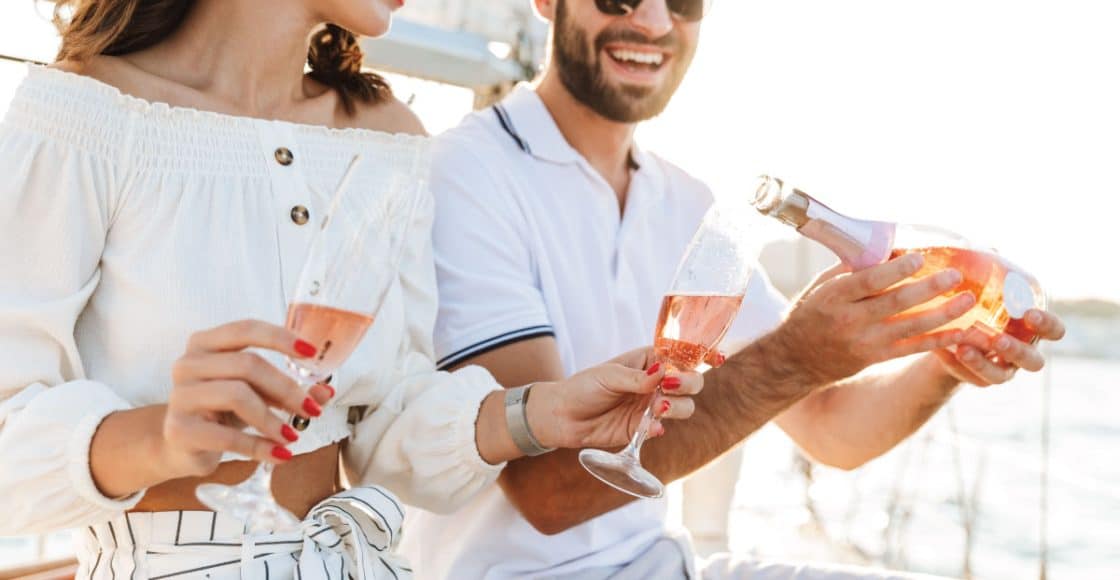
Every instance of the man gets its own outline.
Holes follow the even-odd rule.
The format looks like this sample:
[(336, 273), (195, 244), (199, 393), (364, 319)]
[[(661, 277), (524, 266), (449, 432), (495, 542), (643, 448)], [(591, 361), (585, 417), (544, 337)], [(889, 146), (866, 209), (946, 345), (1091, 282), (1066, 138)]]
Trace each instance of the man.
[[(534, 0), (537, 11), (552, 23), (552, 49), (546, 69), (534, 88), (520, 87), (499, 106), (476, 113), (437, 140), (431, 185), (437, 201), (434, 245), (442, 300), (435, 341), (441, 366), (483, 365), (508, 387), (559, 378), (651, 341), (656, 312), (679, 258), (713, 198), (705, 186), (672, 165), (638, 148), (632, 138), (637, 123), (661, 112), (681, 82), (696, 47), (705, 0)], [(888, 450), (924, 424), (964, 381), (984, 386), (1008, 381), (1017, 367), (1037, 371), (1044, 362), (1036, 349), (1013, 339), (996, 342), (998, 357), (990, 360), (966, 344), (953, 353), (941, 349), (963, 341), (961, 333), (930, 332), (973, 306), (971, 295), (963, 294), (924, 315), (903, 317), (898, 314), (956, 287), (959, 273), (946, 271), (903, 287), (887, 290), (917, 270), (921, 260), (911, 255), (853, 274), (829, 271), (790, 310), (762, 275), (755, 278), (726, 343), (746, 344), (707, 374), (694, 417), (645, 444), (642, 464), (664, 482), (680, 479), (720, 457), (772, 419), (810, 456), (829, 465), (852, 469)], [(506, 465), (497, 485), (455, 515), (411, 514), (404, 544), (420, 578), (822, 578), (823, 570), (755, 563), (725, 555), (698, 564), (687, 539), (665, 528), (665, 500), (638, 500), (612, 490), (583, 471), (574, 452), (557, 451)], [(874, 363), (932, 350), (894, 373), (850, 378)], [(1027, 319), (1046, 339), (1060, 339), (1063, 325), (1052, 315), (1033, 311)], [(832, 572), (838, 577), (865, 577), (870, 571)]]

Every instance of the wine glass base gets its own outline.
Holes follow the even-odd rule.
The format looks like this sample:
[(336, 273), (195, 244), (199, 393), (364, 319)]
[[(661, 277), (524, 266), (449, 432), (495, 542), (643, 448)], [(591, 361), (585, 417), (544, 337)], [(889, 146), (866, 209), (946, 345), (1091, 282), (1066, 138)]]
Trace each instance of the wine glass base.
[(245, 522), (249, 533), (286, 532), (298, 530), (300, 526), (300, 520), (272, 499), (271, 495), (259, 495), (245, 485), (232, 486), (219, 484), (201, 484), (196, 490), (196, 497), (206, 506), (216, 512)]
[(579, 457), (580, 462), (587, 471), (603, 482), (619, 491), (641, 498), (660, 498), (664, 492), (664, 485), (654, 476), (642, 467), (639, 462), (630, 456), (619, 453), (611, 453), (596, 449), (585, 449), (580, 452)]

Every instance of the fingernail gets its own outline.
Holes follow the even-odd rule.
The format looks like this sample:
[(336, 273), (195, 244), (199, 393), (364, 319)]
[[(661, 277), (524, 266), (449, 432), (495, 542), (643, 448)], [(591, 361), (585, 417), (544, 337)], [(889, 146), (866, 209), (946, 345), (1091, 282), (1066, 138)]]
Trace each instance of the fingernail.
[(726, 361), (726, 356), (721, 353), (717, 353), (714, 357), (713, 364), (712, 366), (715, 368), (722, 366)]
[(300, 355), (304, 357), (312, 357), (317, 353), (317, 349), (311, 344), (301, 339), (297, 339), (294, 345), (294, 350)]
[(998, 339), (996, 343), (996, 347), (1001, 350), (1007, 350), (1011, 345), (1010, 339), (1006, 336)]
[(908, 267), (914, 270), (918, 269), (923, 265), (924, 259), (922, 255), (918, 254), (910, 254), (907, 258), (907, 263)]
[(681, 387), (682, 382), (680, 378), (676, 377), (665, 377), (661, 383), (661, 387), (665, 390), (675, 390)]
[(278, 446), (273, 447), (271, 451), (272, 456), (277, 459), (284, 461), (290, 460), (294, 456), (290, 450), (283, 446)]
[(668, 401), (666, 400), (661, 402), (661, 409), (659, 414), (662, 415), (666, 414), (670, 409), (672, 404)]
[(954, 287), (959, 284), (962, 280), (962, 276), (960, 272), (956, 270), (947, 270), (943, 275), (943, 279), (946, 286)]
[(1035, 325), (1042, 323), (1042, 314), (1037, 311), (1031, 311), (1027, 317), (1028, 322)]
[(652, 365), (646, 370), (646, 374), (649, 376), (656, 374), (660, 369), (660, 362), (657, 362)]
[(303, 402), (302, 407), (305, 412), (312, 417), (319, 417), (322, 413), (322, 409), (320, 405), (310, 397), (307, 397)]
[(286, 424), (282, 426), (281, 431), (282, 435), (286, 440), (290, 442), (294, 442), (298, 440), (299, 436), (295, 429)]
[(329, 397), (332, 398), (336, 395), (336, 390), (330, 385), (322, 382), (322, 386), (326, 388), (329, 392)]
[(962, 356), (963, 360), (967, 361), (971, 361), (976, 360), (977, 356), (978, 356), (975, 350), (970, 348), (971, 349), (966, 349)]
[(654, 434), (655, 437), (659, 437), (664, 435), (665, 433), (665, 429), (663, 425), (659, 424), (658, 423), (655, 427)]

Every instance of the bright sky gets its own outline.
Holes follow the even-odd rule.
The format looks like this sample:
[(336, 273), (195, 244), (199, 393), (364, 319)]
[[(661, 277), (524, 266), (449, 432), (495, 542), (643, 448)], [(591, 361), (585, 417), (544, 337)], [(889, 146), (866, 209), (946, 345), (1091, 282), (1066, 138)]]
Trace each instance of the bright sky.
[[(743, 195), (757, 174), (768, 173), (786, 178), (846, 214), (896, 221), (941, 225), (991, 245), (1036, 274), (1054, 297), (1102, 297), (1120, 301), (1120, 268), (1110, 265), (1108, 256), (1120, 248), (1120, 105), (1120, 35), (1114, 34), (1120, 6), (1098, 0), (945, 0), (936, 3), (893, 0), (719, 0), (702, 33), (702, 45), (689, 77), (666, 114), (641, 129), (641, 143), (709, 182), (719, 195)], [(0, 52), (49, 59), (55, 46), (51, 27), (33, 17), (32, 0), (9, 0), (0, 5)], [(397, 80), (398, 92), (417, 94), (416, 109), (432, 131), (448, 127), (470, 106), (464, 95)], [(0, 64), (0, 108), (5, 106), (19, 68)], [(789, 235), (779, 227), (770, 227), (765, 235)]]
[(1120, 4), (1095, 0), (946, 0), (935, 2), (888, 0), (718, 0), (703, 31), (701, 48), (690, 75), (668, 111), (641, 133), (645, 144), (710, 182), (719, 195), (742, 195), (753, 176), (763, 172), (783, 177), (845, 213), (894, 221), (937, 224), (984, 242), (1035, 273), (1054, 297), (1120, 297), (1120, 271), (1108, 258), (1120, 245), (1120, 35), (1116, 35)]

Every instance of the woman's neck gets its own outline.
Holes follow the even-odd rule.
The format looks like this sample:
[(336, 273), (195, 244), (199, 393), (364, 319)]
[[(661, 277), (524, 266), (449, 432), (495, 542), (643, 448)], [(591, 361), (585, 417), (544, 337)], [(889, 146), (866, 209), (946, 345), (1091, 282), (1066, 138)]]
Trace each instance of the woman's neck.
[(319, 21), (301, 2), (277, 2), (273, 0), (198, 0), (181, 25), (170, 37), (154, 46), (126, 57), (133, 65), (228, 104), (243, 115), (274, 118), (290, 117), (302, 102), (322, 94), (304, 79), (304, 70), (310, 33)]

